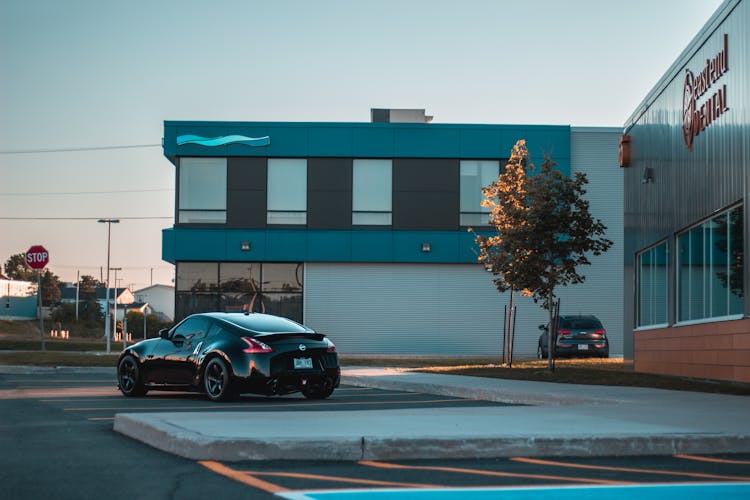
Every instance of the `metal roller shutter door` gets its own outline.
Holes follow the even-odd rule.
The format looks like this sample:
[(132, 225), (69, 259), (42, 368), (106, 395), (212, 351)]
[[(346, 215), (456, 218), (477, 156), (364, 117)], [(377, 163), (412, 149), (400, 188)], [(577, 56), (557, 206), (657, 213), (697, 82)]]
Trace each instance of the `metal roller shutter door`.
[(364, 354), (473, 355), (499, 356), (501, 347), (501, 330), (504, 299), (496, 290), (488, 274), (479, 265), (425, 264), (354, 264), (306, 263), (305, 270), (304, 314), (306, 325), (331, 336), (342, 354)]

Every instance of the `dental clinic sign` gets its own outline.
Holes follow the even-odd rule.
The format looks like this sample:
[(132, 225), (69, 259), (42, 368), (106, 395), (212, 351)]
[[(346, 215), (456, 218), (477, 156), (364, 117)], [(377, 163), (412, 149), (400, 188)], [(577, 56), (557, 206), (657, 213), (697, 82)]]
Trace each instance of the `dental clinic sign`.
[(723, 49), (711, 59), (707, 59), (704, 66), (696, 76), (688, 67), (686, 71), (683, 92), (682, 114), (683, 122), (682, 126), (684, 141), (689, 151), (693, 151), (694, 138), (702, 132), (729, 109), (727, 101), (727, 87), (725, 83), (706, 98), (704, 97), (728, 70), (728, 35), (724, 33), (723, 42)]

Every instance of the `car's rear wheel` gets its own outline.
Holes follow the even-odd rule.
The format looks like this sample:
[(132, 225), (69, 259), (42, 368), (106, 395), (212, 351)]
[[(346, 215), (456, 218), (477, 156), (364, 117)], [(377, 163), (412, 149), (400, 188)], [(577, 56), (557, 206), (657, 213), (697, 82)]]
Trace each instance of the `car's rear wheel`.
[(542, 347), (541, 343), (538, 344), (537, 354), (537, 358), (540, 359), (545, 359), (548, 357), (547, 356)]
[(139, 370), (138, 362), (134, 356), (128, 354), (122, 358), (118, 364), (118, 386), (123, 395), (137, 397), (144, 396), (147, 392)]
[(328, 398), (333, 393), (334, 389), (333, 379), (326, 377), (318, 382), (310, 383), (302, 390), (303, 395), (308, 399), (320, 400)]
[(231, 373), (225, 361), (218, 357), (211, 358), (203, 371), (203, 380), (204, 390), (208, 398), (213, 401), (224, 401), (229, 400), (235, 397), (234, 393), (231, 386)]

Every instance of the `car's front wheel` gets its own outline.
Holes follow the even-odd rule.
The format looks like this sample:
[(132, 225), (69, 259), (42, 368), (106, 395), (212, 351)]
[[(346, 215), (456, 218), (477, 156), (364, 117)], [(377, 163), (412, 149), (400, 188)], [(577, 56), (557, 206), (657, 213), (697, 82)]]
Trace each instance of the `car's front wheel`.
[(140, 371), (137, 359), (133, 356), (129, 354), (122, 358), (118, 364), (118, 386), (123, 395), (136, 397), (143, 396), (147, 393)]
[(218, 357), (214, 357), (209, 361), (204, 370), (203, 375), (203, 380), (204, 390), (208, 398), (213, 401), (225, 401), (231, 399), (235, 396), (231, 386), (231, 373), (225, 361)]

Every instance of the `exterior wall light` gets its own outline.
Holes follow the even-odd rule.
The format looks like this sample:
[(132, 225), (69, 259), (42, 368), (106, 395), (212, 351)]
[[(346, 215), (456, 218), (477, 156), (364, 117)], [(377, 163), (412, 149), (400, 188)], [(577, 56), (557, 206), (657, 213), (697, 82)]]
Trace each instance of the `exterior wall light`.
[(241, 243), (241, 251), (246, 252), (251, 250), (251, 243), (249, 242), (244, 241), (242, 242)]
[(423, 242), (421, 245), (421, 252), (426, 253), (427, 253), (431, 252), (431, 243), (427, 242)]

